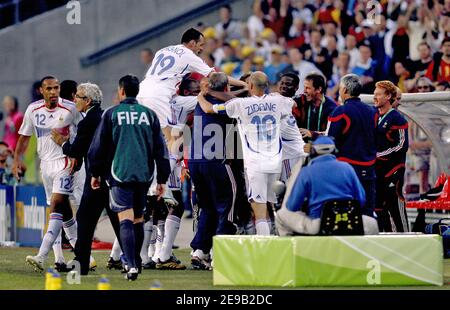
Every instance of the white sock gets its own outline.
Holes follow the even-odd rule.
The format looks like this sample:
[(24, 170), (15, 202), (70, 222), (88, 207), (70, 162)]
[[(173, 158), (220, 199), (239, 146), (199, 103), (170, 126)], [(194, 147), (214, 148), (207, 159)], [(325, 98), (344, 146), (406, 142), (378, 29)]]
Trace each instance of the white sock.
[(172, 173), (177, 165), (178, 156), (175, 154), (169, 153), (170, 169), (170, 170)]
[(46, 234), (45, 234), (40, 247), (39, 251), (38, 256), (45, 259), (48, 257), (48, 254), (54, 242), (60, 233), (63, 224), (62, 220), (63, 220), (62, 214), (58, 213), (51, 213), (50, 216), (49, 222)]
[(142, 246), (140, 253), (141, 261), (142, 259), (142, 264), (146, 264), (146, 263), (150, 262), (150, 258), (148, 255), (148, 250), (153, 230), (153, 221), (151, 217), (150, 220), (144, 224), (144, 238)]
[(120, 260), (121, 250), (120, 244), (117, 238), (117, 236), (114, 241), (110, 256), (113, 260), (117, 261)]
[(180, 223), (181, 219), (179, 217), (172, 215), (168, 215), (168, 216), (165, 223), (165, 233), (162, 246), (159, 257), (161, 261), (167, 261), (170, 257), (172, 254), (172, 247), (180, 227)]
[(154, 225), (152, 227), (152, 232), (151, 237), (149, 242), (148, 253), (148, 257), (151, 258), (154, 256), (155, 252), (155, 247), (157, 236), (157, 227), (158, 226)]
[(163, 242), (165, 230), (165, 221), (161, 220), (158, 220), (157, 231), (157, 236), (155, 246), (155, 252), (152, 258), (154, 262), (158, 262), (159, 261), (159, 257)]
[(69, 242), (74, 249), (77, 239), (77, 223), (75, 219), (73, 218), (72, 217), (69, 221), (63, 222), (63, 227)]
[(60, 230), (60, 232), (54, 242), (52, 248), (54, 253), (55, 259), (55, 263), (65, 263), (65, 259), (63, 253), (61, 241), (62, 237), (62, 230)]
[(260, 219), (256, 221), (256, 231), (257, 235), (270, 235), (270, 228), (266, 219)]

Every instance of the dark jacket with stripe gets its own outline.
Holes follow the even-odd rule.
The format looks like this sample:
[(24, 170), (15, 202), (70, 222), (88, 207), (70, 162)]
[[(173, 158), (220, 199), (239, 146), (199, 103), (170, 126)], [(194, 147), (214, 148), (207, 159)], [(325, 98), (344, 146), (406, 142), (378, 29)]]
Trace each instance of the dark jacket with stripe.
[(390, 177), (398, 170), (405, 167), (406, 157), (406, 152), (407, 154), (409, 144), (408, 139), (408, 121), (396, 110), (392, 109), (384, 115), (378, 117), (377, 134), (377, 161), (376, 165), (378, 177)]
[(329, 117), (330, 127), (327, 135), (334, 137), (336, 145), (338, 151), (337, 156), (339, 160), (350, 163), (355, 169), (357, 173), (362, 168), (373, 167), (375, 163), (377, 150), (376, 147), (376, 132), (377, 116), (373, 108), (368, 105), (363, 103), (359, 98), (350, 98), (345, 101), (343, 105), (336, 108)]

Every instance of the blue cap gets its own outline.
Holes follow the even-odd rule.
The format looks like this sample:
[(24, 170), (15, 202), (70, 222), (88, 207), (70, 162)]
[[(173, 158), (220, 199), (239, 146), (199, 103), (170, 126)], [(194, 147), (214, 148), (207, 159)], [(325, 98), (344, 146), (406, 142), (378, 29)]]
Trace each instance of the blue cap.
[(312, 146), (315, 151), (318, 155), (330, 154), (334, 152), (336, 149), (334, 141), (331, 137), (325, 136), (320, 136), (315, 140), (313, 141)]

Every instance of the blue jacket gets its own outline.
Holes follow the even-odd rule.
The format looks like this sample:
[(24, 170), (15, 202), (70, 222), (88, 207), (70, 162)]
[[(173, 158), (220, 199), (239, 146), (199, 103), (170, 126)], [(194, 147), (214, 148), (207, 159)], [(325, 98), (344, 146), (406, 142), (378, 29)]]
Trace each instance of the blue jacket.
[(287, 209), (294, 212), (301, 210), (303, 203), (308, 201), (307, 215), (313, 219), (321, 218), (322, 207), (325, 202), (331, 200), (337, 200), (352, 199), (360, 201), (362, 207), (365, 205), (365, 192), (352, 166), (344, 162), (337, 161), (335, 155), (323, 155), (313, 159), (310, 164), (302, 169), (296, 180), (286, 205)]
[[(228, 130), (227, 125), (232, 124), (232, 120), (226, 114), (208, 114), (203, 111), (198, 103), (194, 111), (194, 117), (191, 141), (191, 151), (189, 159), (189, 162), (205, 163), (224, 162), (226, 155), (226, 143)], [(224, 102), (211, 96), (207, 96), (207, 100), (213, 104), (221, 104)]]
[(350, 98), (345, 101), (344, 105), (337, 107), (329, 117), (330, 127), (327, 135), (334, 137), (338, 152), (337, 156), (339, 160), (347, 162), (356, 167), (371, 167), (375, 164), (377, 151), (376, 146), (376, 128), (377, 116), (373, 108), (365, 104), (358, 98)]

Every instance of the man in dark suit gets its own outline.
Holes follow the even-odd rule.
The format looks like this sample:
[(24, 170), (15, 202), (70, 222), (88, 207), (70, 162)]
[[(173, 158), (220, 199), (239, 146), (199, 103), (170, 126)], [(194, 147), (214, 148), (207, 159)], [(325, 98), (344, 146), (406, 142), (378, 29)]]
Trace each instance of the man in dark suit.
[(78, 225), (77, 229), (78, 237), (75, 248), (75, 259), (81, 264), (81, 275), (87, 275), (89, 268), (89, 259), (91, 251), (91, 246), (95, 228), (102, 211), (105, 207), (117, 237), (119, 235), (120, 229), (117, 214), (111, 211), (109, 207), (109, 195), (108, 188), (105, 182), (103, 181), (99, 190), (92, 190), (90, 183), (91, 175), (89, 167), (86, 160), (88, 151), (95, 133), (97, 127), (101, 120), (103, 112), (101, 108), (102, 97), (102, 93), (97, 85), (89, 83), (79, 84), (75, 97), (76, 107), (80, 113), (86, 113), (85, 118), (78, 124), (77, 135), (71, 144), (69, 140), (69, 136), (64, 136), (56, 131), (52, 131), (52, 139), (58, 144), (62, 146), (63, 153), (69, 157), (74, 159), (72, 171), (73, 172), (80, 168), (84, 159), (86, 174), (86, 179), (80, 205), (77, 214), (77, 221)]

